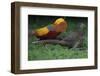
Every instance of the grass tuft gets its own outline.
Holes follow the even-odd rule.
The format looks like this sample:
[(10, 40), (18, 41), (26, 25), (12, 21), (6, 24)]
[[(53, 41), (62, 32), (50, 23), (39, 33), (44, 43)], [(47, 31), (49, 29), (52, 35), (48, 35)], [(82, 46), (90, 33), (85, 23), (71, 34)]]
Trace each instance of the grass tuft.
[(68, 49), (68, 47), (59, 45), (60, 44), (55, 45), (51, 44), (44, 44), (46, 45), (40, 44), (32, 44), (30, 40), (28, 51), (29, 51), (28, 54), (28, 60), (44, 60), (59, 59), (74, 59), (83, 58), (87, 58), (87, 50), (78, 50), (76, 49), (77, 50), (73, 49)]

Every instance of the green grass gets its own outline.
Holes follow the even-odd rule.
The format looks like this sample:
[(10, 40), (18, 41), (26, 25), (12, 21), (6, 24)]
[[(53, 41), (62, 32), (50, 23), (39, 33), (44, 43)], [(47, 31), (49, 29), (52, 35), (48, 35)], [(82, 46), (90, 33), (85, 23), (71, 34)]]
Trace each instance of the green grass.
[(28, 60), (43, 60), (58, 59), (72, 59), (83, 58), (87, 58), (87, 50), (82, 50), (72, 49), (68, 49), (68, 47), (66, 46), (62, 46), (58, 44), (57, 45), (49, 44), (43, 44), (45, 45), (41, 44), (32, 44), (32, 41), (36, 38), (32, 38), (32, 40), (31, 38), (29, 42), (28, 53)]

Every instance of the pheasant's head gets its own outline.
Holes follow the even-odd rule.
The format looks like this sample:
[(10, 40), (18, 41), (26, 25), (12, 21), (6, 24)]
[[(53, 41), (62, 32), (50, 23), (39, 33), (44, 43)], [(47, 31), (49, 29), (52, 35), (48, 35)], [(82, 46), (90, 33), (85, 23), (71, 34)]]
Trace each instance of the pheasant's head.
[(60, 18), (56, 19), (56, 20), (53, 25), (54, 25), (55, 30), (58, 32), (64, 32), (66, 30), (67, 26), (67, 22), (62, 18)]

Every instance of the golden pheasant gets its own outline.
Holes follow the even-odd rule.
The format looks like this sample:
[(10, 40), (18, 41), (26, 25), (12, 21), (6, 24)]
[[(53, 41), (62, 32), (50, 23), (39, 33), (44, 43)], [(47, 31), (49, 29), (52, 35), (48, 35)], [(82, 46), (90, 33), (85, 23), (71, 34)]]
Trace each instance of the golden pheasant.
[(48, 39), (55, 39), (58, 35), (66, 30), (67, 26), (67, 22), (62, 18), (58, 18), (58, 20), (57, 18), (51, 26), (46, 26), (42, 28), (37, 29), (32, 31), (33, 36), (34, 35), (41, 40)]

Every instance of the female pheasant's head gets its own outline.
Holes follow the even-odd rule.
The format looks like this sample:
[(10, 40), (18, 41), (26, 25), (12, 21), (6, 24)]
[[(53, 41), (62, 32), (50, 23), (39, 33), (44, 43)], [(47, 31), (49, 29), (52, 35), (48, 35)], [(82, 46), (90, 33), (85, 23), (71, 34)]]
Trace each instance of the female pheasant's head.
[(67, 23), (63, 18), (59, 18), (53, 23), (55, 24), (53, 24), (56, 31), (57, 32), (64, 32), (67, 28)]

